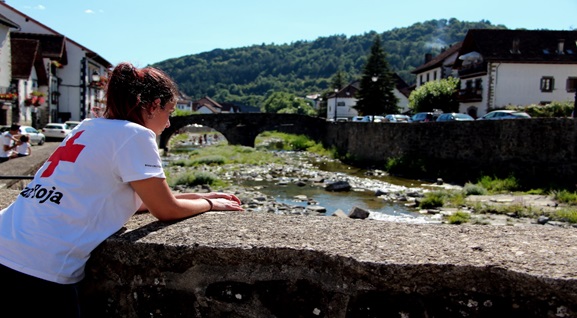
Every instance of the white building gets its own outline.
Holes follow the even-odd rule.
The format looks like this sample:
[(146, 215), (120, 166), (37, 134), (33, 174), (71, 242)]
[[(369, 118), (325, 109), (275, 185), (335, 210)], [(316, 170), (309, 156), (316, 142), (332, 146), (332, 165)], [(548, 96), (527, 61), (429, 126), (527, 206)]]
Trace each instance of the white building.
[[(355, 97), (360, 88), (360, 81), (357, 80), (338, 90), (333, 94), (328, 96), (327, 103), (327, 120), (335, 121), (344, 120), (349, 120), (358, 115), (357, 110), (353, 108), (357, 103), (358, 99)], [(410, 94), (410, 87), (395, 73), (392, 75), (396, 82), (396, 86), (393, 91), (394, 95), (398, 98), (398, 102), (397, 106), (401, 114), (408, 111), (408, 98)]]
[[(17, 80), (19, 89), (18, 107), (21, 111), (21, 120), (26, 120), (25, 116), (30, 110), (24, 105), (24, 101), (33, 90), (46, 94), (45, 103), (37, 109), (46, 112), (49, 121), (56, 122), (62, 122), (68, 120), (81, 120), (90, 116), (91, 112), (99, 109), (103, 104), (103, 85), (106, 79), (107, 71), (111, 66), (109, 62), (91, 50), (57, 32), (8, 5), (4, 2), (0, 2), (0, 15), (19, 26), (18, 31), (11, 30), (11, 38), (34, 40), (43, 44), (34, 56), (35, 59), (39, 58), (46, 77), (45, 82), (36, 63), (34, 71), (39, 74), (36, 78), (32, 70), (28, 79), (13, 79), (11, 85)], [(56, 49), (45, 44), (58, 43), (58, 38), (62, 39), (62, 45)], [(0, 60), (4, 59), (7, 52), (3, 51), (0, 54)], [(18, 57), (21, 52), (15, 52)]]
[(461, 80), (459, 95), (460, 107), (459, 111), (468, 113), (474, 117), (481, 116), (493, 109), (514, 105), (523, 106), (533, 104), (547, 104), (553, 101), (574, 101), (577, 78), (577, 31), (517, 30), (469, 30), (464, 40), (454, 65)]
[(452, 45), (436, 56), (434, 58), (430, 53), (426, 54), (424, 64), (414, 69), (411, 73), (416, 74), (416, 89), (428, 82), (443, 79), (450, 77), (459, 77), (453, 69), (453, 66), (463, 42), (459, 42)]

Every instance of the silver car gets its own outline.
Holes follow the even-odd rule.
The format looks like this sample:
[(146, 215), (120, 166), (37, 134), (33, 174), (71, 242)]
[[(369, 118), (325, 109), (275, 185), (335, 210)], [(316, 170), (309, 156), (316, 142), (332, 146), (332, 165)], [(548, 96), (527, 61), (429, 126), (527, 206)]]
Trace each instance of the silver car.
[(40, 145), (44, 144), (45, 140), (45, 135), (36, 129), (30, 126), (20, 126), (19, 134), (24, 135), (28, 135), (30, 140), (29, 142), (32, 144)]

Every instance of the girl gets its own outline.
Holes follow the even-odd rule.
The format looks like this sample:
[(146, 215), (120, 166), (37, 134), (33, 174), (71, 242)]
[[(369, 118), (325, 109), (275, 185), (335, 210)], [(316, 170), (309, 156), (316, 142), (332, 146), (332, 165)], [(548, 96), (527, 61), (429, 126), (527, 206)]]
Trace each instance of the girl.
[(139, 69), (128, 63), (121, 63), (114, 68), (110, 76), (106, 93), (107, 107), (103, 118), (87, 119), (77, 126), (73, 133), (69, 134), (36, 174), (33, 180), (10, 206), (0, 212), (0, 298), (5, 306), (3, 310), (16, 309), (22, 317), (46, 316), (63, 317), (80, 317), (76, 285), (84, 278), (84, 267), (93, 249), (109, 236), (119, 230), (135, 212), (147, 210), (161, 221), (177, 220), (212, 210), (241, 211), (240, 200), (234, 195), (225, 193), (185, 194), (173, 194), (166, 181), (155, 138), (170, 124), (169, 118), (176, 105), (177, 88), (171, 79), (158, 69), (148, 67)]

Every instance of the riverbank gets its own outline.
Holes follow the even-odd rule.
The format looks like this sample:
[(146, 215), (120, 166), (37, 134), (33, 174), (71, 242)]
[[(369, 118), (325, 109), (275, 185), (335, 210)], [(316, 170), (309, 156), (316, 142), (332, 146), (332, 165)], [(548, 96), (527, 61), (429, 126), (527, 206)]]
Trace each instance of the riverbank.
[[(551, 213), (566, 206), (555, 201), (550, 195), (517, 195), (509, 194), (468, 196), (462, 207), (452, 208), (418, 209), (414, 207), (426, 192), (440, 190), (459, 190), (460, 186), (447, 184), (425, 183), (403, 186), (396, 185), (369, 178), (362, 178), (340, 173), (321, 171), (309, 163), (315, 160), (328, 160), (317, 155), (309, 153), (279, 152), (277, 156), (282, 157), (282, 164), (250, 165), (228, 164), (230, 165), (205, 167), (201, 168), (215, 174), (232, 184), (238, 184), (240, 180), (269, 180), (279, 183), (296, 183), (305, 186), (323, 187), (327, 182), (346, 181), (351, 187), (351, 191), (368, 191), (375, 194), (375, 199), (404, 204), (436, 223), (445, 223), (447, 217), (458, 212), (467, 213), (471, 218), (469, 223), (476, 224), (505, 225), (542, 225), (566, 227), (574, 226), (568, 223), (551, 221), (545, 218), (525, 217), (526, 214), (515, 212), (520, 209), (535, 212)], [(302, 196), (294, 199), (309, 203), (305, 205), (295, 205), (277, 202), (275, 197), (263, 194), (258, 187), (250, 187), (230, 186), (223, 190), (234, 193), (241, 198), (244, 207), (248, 212), (314, 216), (323, 215), (327, 212), (314, 202), (308, 202), (309, 198)], [(60, 143), (50, 142), (40, 146), (34, 146), (32, 156), (13, 160), (0, 164), (1, 175), (33, 175)], [(0, 181), (0, 207), (5, 207), (15, 198), (18, 192), (29, 180), (9, 179)], [(493, 207), (500, 213), (478, 214), (474, 209), (480, 205)], [(176, 191), (209, 191), (206, 187), (191, 189), (177, 186)], [(505, 207), (516, 207), (508, 212)], [(4, 192), (4, 188), (13, 190)], [(350, 213), (346, 209), (345, 214)]]

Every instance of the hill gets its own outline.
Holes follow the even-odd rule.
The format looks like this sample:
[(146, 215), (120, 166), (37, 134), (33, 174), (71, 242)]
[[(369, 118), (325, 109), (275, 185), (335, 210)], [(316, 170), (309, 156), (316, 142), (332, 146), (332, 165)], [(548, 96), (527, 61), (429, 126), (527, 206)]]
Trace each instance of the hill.
[(267, 95), (276, 91), (284, 91), (300, 96), (323, 92), (330, 88), (331, 79), (339, 71), (343, 72), (346, 83), (353, 81), (361, 74), (375, 36), (380, 36), (391, 70), (397, 73), (409, 84), (414, 84), (414, 76), (410, 73), (412, 69), (422, 64), (426, 53), (437, 54), (454, 43), (462, 41), (469, 29), (499, 28), (506, 29), (504, 25), (492, 25), (489, 21), (465, 22), (453, 18), (448, 20), (442, 19), (416, 23), (409, 27), (397, 28), (381, 33), (373, 31), (354, 36), (336, 35), (319, 38), (313, 41), (299, 41), (283, 45), (266, 44), (230, 49), (217, 49), (207, 52), (162, 61), (154, 64), (174, 78), (183, 92), (195, 99), (208, 96), (220, 102), (232, 102), (255, 106), (259, 106)]

